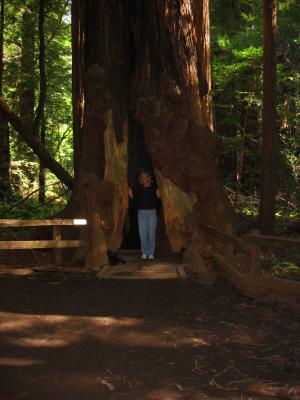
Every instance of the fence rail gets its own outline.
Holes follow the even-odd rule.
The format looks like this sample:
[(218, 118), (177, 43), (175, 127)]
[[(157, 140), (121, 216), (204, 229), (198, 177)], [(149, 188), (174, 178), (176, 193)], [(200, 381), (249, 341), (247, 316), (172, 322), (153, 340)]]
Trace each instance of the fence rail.
[[(205, 229), (207, 233), (227, 246), (226, 249), (226, 259), (223, 259), (217, 255), (214, 256), (215, 262), (219, 269), (231, 283), (247, 294), (255, 298), (263, 296), (264, 300), (278, 301), (278, 294), (296, 296), (300, 302), (300, 283), (298, 282), (261, 275), (261, 247), (278, 248), (292, 250), (300, 250), (300, 240), (289, 239), (276, 236), (260, 235), (257, 232), (239, 237), (232, 234), (231, 228), (226, 227), (227, 232), (222, 231), (206, 224)], [(234, 256), (234, 249), (244, 252), (250, 256), (250, 266), (248, 273), (243, 273), (234, 268), (231, 261)], [(282, 301), (287, 301), (284, 295)], [(232, 247), (228, 251), (228, 245)]]
[(58, 265), (62, 263), (62, 255), (61, 248), (74, 248), (83, 247), (87, 244), (81, 240), (62, 240), (62, 232), (61, 228), (64, 226), (83, 226), (87, 225), (87, 219), (63, 219), (41, 220), (22, 220), (0, 219), (0, 228), (41, 227), (52, 227), (53, 235), (53, 240), (18, 240), (0, 241), (0, 250), (25, 249), (41, 249), (52, 248), (54, 249), (55, 261)]

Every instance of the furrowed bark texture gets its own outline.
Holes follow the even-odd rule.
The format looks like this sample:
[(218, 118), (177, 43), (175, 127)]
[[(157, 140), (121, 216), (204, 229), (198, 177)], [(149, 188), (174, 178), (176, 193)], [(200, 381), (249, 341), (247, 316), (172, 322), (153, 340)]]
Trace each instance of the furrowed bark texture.
[(277, 27), (276, 16), (276, 0), (264, 0), (264, 57), (263, 80), (263, 120), (262, 143), (261, 187), (259, 216), (260, 232), (263, 234), (273, 234), (275, 226), (275, 201), (277, 177), (277, 123), (276, 100), (276, 31)]
[(75, 186), (71, 200), (66, 210), (66, 215), (80, 215), (88, 218), (88, 234), (90, 245), (85, 256), (85, 265), (90, 268), (97, 269), (107, 263), (107, 249), (115, 250), (120, 246), (122, 239), (122, 232), (128, 201), (127, 176), (127, 139), (128, 135), (127, 110), (128, 101), (127, 44), (128, 33), (127, 24), (127, 2), (111, 1), (86, 1), (80, 0), (72, 4), (73, 28), (73, 85), (75, 164)]
[[(166, 228), (171, 247), (175, 251), (187, 248), (186, 259), (198, 258), (193, 268), (207, 271), (208, 280), (213, 279), (213, 273), (205, 260), (209, 258), (211, 247), (201, 228), (207, 223), (221, 228), (230, 216), (217, 176), (216, 157), (218, 142), (208, 127), (209, 122), (203, 104), (203, 97), (208, 90), (205, 73), (199, 79), (199, 66), (204, 65), (199, 58), (204, 53), (197, 48), (201, 32), (196, 33), (192, 0), (172, 1), (151, 0), (113, 1), (87, 1), (81, 0), (73, 4), (74, 48), (78, 57), (74, 67), (75, 107), (74, 124), (77, 144), (76, 181), (74, 195), (69, 210), (75, 202), (82, 205), (78, 208), (88, 215), (94, 212), (85, 208), (82, 194), (76, 189), (89, 173), (97, 177), (99, 186), (110, 182), (113, 188), (110, 208), (105, 213), (99, 201), (96, 213), (102, 218), (111, 209), (113, 225), (105, 235), (107, 246), (112, 242), (114, 248), (120, 241), (120, 234), (124, 218), (124, 209), (127, 203), (127, 144), (128, 116), (136, 122), (129, 124), (140, 126), (157, 175), (158, 184), (161, 190)], [(92, 267), (99, 265), (98, 261), (89, 259)]]

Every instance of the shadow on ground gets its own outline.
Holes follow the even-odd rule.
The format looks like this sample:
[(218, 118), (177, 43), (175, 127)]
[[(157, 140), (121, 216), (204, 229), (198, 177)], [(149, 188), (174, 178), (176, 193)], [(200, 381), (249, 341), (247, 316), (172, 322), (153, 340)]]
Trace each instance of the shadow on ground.
[(300, 375), (300, 323), (297, 315), (268, 306), (256, 304), (220, 282), (213, 290), (203, 287), (196, 281), (100, 281), (93, 278), (82, 280), (60, 280), (42, 276), (38, 279), (18, 278), (1, 278), (0, 283), (0, 373), (1, 379), (0, 400), (67, 400), (108, 399), (145, 400), (260, 399), (264, 400), (288, 398), (287, 391)]

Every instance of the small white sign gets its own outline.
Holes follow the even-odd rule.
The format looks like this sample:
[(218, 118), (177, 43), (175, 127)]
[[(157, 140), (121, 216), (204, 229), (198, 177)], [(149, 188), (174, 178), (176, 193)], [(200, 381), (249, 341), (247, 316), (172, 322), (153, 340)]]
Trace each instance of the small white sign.
[(74, 225), (87, 225), (87, 220), (85, 219), (74, 219), (73, 221)]

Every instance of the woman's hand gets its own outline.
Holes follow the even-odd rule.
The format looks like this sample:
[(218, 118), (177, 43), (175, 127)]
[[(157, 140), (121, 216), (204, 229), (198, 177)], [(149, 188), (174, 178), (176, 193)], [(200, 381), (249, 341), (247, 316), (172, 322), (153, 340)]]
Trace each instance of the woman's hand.
[(128, 190), (128, 194), (131, 199), (133, 199), (133, 192), (131, 188), (129, 186)]
[(156, 195), (159, 199), (161, 197), (159, 189), (157, 189), (156, 191)]

